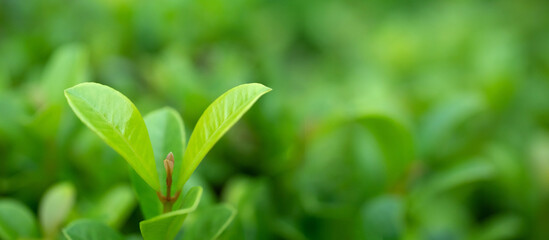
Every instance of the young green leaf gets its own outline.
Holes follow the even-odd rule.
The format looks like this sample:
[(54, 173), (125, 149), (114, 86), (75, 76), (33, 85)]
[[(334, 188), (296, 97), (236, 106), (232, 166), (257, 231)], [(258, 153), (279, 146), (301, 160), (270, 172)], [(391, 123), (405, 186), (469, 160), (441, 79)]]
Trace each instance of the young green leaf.
[[(186, 141), (185, 138), (185, 132), (183, 122), (179, 114), (173, 108), (165, 107), (147, 114), (144, 119), (148, 130), (152, 145), (161, 187), (162, 193), (165, 197), (167, 188), (166, 181), (166, 171), (164, 167), (163, 161), (171, 151), (176, 159), (182, 159)], [(178, 177), (181, 167), (181, 160), (175, 162), (174, 169), (173, 175)], [(181, 189), (172, 188), (171, 195), (172, 196)]]
[(156, 217), (140, 222), (140, 227), (142, 235), (144, 240), (165, 239), (174, 239), (181, 227), (185, 219), (189, 213), (194, 211), (198, 205), (202, 194), (202, 188), (197, 186), (189, 190), (183, 200), (183, 205), (181, 209), (160, 215)]
[(86, 125), (91, 129), (110, 146), (119, 153), (152, 188), (156, 190), (160, 190), (160, 186), (152, 148), (147, 129), (140, 113), (131, 101), (119, 92), (107, 86), (95, 83), (82, 83), (65, 90), (65, 95), (69, 104), (75, 113), (82, 121)]
[(185, 230), (184, 235), (184, 239), (195, 240), (208, 240), (217, 239), (223, 232), (227, 228), (234, 218), (236, 214), (236, 209), (230, 205), (226, 204), (221, 204), (214, 206), (208, 207), (203, 210), (198, 210), (196, 213), (197, 217)]
[(204, 157), (213, 146), (251, 107), (262, 95), (272, 90), (261, 84), (255, 83), (239, 85), (228, 91), (215, 100), (204, 112), (199, 119), (191, 136), (183, 158), (183, 172), (178, 176), (175, 186), (176, 189), (180, 189), (186, 182), (197, 167)]
[(74, 204), (76, 192), (74, 186), (70, 183), (66, 182), (57, 184), (52, 187), (46, 192), (41, 201), (39, 207), (39, 219), (45, 236), (54, 236), (65, 221), (69, 214)]
[(30, 238), (37, 237), (38, 233), (38, 228), (35, 217), (30, 210), (24, 205), (16, 201), (7, 199), (0, 199), (0, 239), (9, 239)]
[(64, 229), (63, 228), (63, 233), (66, 239), (71, 240), (122, 240), (123, 238), (120, 234), (105, 224), (98, 221), (86, 219), (81, 219), (83, 220), (78, 220), (72, 223)]

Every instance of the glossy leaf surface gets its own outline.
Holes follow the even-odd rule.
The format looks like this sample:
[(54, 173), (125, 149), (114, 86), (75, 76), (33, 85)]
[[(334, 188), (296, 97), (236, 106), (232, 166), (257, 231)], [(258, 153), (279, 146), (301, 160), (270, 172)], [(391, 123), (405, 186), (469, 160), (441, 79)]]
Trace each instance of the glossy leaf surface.
[(262, 95), (272, 90), (261, 84), (255, 83), (239, 85), (228, 91), (215, 100), (204, 112), (199, 119), (191, 136), (183, 158), (183, 170), (176, 183), (176, 188), (180, 189), (189, 178), (204, 157), (213, 146), (251, 107)]
[(77, 116), (91, 129), (110, 146), (119, 153), (152, 188), (156, 190), (160, 189), (158, 177), (155, 164), (153, 152), (147, 129), (139, 111), (129, 99), (119, 92), (107, 86), (95, 83), (83, 83), (68, 89), (64, 91), (69, 104)]
[(183, 200), (183, 204), (181, 208), (177, 210), (157, 216), (153, 218), (140, 222), (140, 227), (142, 235), (145, 240), (153, 240), (174, 239), (181, 227), (185, 219), (189, 213), (194, 211), (197, 207), (203, 191), (201, 187), (194, 187), (186, 194)]

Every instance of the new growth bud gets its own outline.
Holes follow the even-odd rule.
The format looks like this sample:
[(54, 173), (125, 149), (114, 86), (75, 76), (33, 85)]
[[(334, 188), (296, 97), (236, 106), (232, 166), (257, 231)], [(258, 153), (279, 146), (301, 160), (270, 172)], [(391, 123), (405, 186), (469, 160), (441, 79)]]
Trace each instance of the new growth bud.
[(172, 198), (171, 196), (172, 178), (174, 167), (174, 157), (172, 152), (170, 152), (167, 156), (165, 160), (163, 161), (166, 172), (166, 187), (167, 185), (166, 193), (166, 197), (162, 196), (161, 192), (157, 192), (157, 195), (164, 205), (164, 212), (168, 212), (171, 211), (172, 206), (175, 201), (176, 201), (180, 194), (180, 191), (176, 191), (174, 197)]
[(174, 164), (174, 157), (172, 152), (170, 152), (167, 156), (165, 160), (164, 161), (164, 166), (166, 170), (167, 176), (172, 176), (173, 172)]
[(164, 161), (164, 165), (166, 172), (167, 195), (167, 200), (170, 201), (171, 199), (171, 190), (172, 180), (172, 176), (174, 165), (174, 157), (172, 152), (170, 152)]

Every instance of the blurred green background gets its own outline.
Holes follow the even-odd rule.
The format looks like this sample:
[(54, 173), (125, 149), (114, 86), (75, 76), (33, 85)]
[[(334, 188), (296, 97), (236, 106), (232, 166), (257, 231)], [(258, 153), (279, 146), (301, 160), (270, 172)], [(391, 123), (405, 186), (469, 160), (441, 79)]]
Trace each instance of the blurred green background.
[[(62, 90), (84, 80), (106, 84), (126, 94), (144, 114), (167, 105), (181, 112), (189, 134), (203, 110), (219, 95), (240, 83), (259, 82), (273, 88), (209, 153), (189, 183), (205, 187), (204, 203), (227, 202), (238, 208), (238, 214), (221, 239), (517, 239), (549, 239), (549, 18), (547, 1), (363, 1), (175, 0), (139, 1), (135, 0), (69, 1), (53, 0), (31, 1), (0, 0), (0, 196), (20, 202), (37, 215), (39, 202), (46, 190), (59, 181), (74, 184), (77, 198), (70, 220), (82, 218), (117, 219), (106, 221), (126, 235), (137, 235), (142, 216), (133, 196), (119, 193), (129, 189), (128, 167), (124, 160), (81, 123), (67, 106)], [(109, 217), (110, 210), (123, 208), (118, 214)]]

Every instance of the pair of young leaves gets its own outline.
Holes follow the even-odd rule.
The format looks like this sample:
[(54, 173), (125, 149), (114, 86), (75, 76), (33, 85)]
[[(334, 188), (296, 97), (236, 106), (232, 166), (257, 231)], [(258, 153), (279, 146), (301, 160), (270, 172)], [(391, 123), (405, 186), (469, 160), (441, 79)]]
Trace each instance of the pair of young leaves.
[[(174, 192), (180, 190), (210, 149), (241, 117), (257, 100), (261, 96), (272, 89), (256, 83), (240, 85), (223, 94), (208, 107), (198, 121), (186, 147), (185, 142), (183, 123), (178, 114), (173, 110), (165, 108), (147, 118), (152, 125), (146, 125), (140, 113), (130, 100), (119, 92), (107, 86), (95, 83), (82, 83), (66, 90), (65, 95), (69, 104), (77, 116), (91, 129), (95, 132), (110, 146), (118, 152), (150, 187), (157, 191), (166, 191), (161, 189), (162, 175), (166, 173), (163, 167), (163, 160), (170, 151), (176, 152), (185, 150), (183, 155), (174, 154), (176, 158), (174, 169)], [(163, 143), (157, 142), (153, 143), (166, 152), (159, 152), (155, 158), (147, 127), (151, 130), (150, 134), (162, 134), (165, 138)]]
[[(95, 83), (82, 83), (64, 91), (69, 104), (77, 116), (91, 129), (110, 146), (118, 152), (130, 165), (138, 176), (155, 191), (167, 196), (166, 176), (163, 161), (169, 152), (174, 152), (175, 160), (171, 196), (182, 190), (183, 186), (207, 153), (220, 138), (225, 134), (260, 97), (272, 89), (256, 83), (240, 85), (226, 92), (217, 99), (207, 108), (198, 121), (186, 147), (183, 122), (175, 110), (169, 108), (165, 108), (152, 112), (144, 119), (131, 101), (119, 92), (107, 86)], [(191, 199), (187, 199), (184, 204), (183, 198), (178, 199), (174, 207), (174, 212), (152, 218), (156, 214), (149, 215), (144, 208), (146, 217), (150, 219), (141, 222), (141, 229), (145, 239), (173, 238), (178, 231), (179, 227), (170, 227), (175, 225), (180, 226), (188, 212), (193, 211), (200, 198), (200, 194), (191, 194)], [(150, 198), (147, 187), (140, 186), (142, 191), (136, 194)], [(234, 212), (233, 208), (222, 208), (230, 213)], [(191, 203), (194, 207), (185, 206)]]

